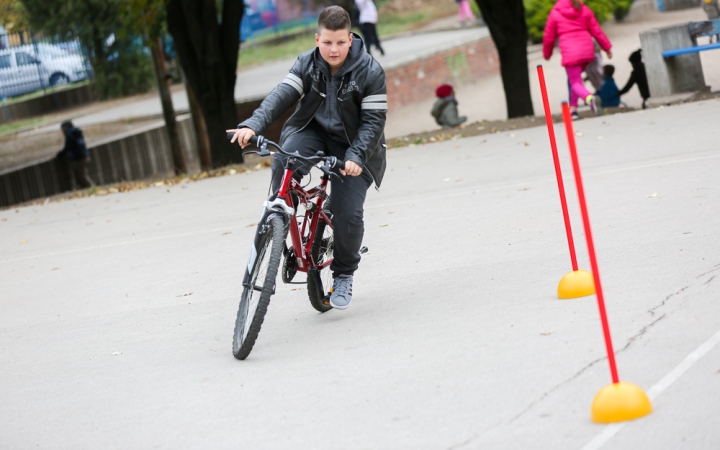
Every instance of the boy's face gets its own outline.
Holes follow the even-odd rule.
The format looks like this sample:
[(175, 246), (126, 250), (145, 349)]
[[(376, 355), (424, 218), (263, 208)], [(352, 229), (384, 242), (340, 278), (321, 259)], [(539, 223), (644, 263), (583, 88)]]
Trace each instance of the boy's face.
[(350, 49), (352, 41), (352, 35), (348, 30), (344, 29), (333, 31), (324, 28), (320, 28), (320, 34), (315, 34), (316, 46), (318, 47), (322, 57), (328, 64), (330, 68), (336, 70), (342, 67), (346, 59)]

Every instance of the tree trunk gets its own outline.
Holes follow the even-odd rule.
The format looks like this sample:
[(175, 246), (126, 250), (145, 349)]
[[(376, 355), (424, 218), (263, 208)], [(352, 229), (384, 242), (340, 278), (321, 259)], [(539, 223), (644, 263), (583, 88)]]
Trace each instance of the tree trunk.
[(214, 0), (169, 0), (166, 4), (168, 29), (174, 39), (181, 64), (190, 85), (200, 105), (205, 121), (212, 154), (212, 163), (216, 167), (242, 161), (242, 155), (237, 146), (230, 145), (224, 130), (237, 127), (237, 118), (234, 92), (240, 35), (239, 28), (243, 13), (243, 2), (239, 0), (223, 0), (222, 19), (218, 24), (218, 16)]
[(172, 154), (175, 174), (180, 175), (187, 172), (187, 166), (185, 156), (182, 149), (179, 137), (173, 104), (167, 81), (167, 77), (162, 46), (159, 38), (155, 38), (150, 40), (150, 46), (152, 58), (155, 70), (157, 84), (162, 106), (164, 117)]
[(527, 53), (528, 34), (523, 0), (475, 0), (481, 11), (483, 19), (487, 25), (497, 48), (500, 60), (500, 68), (506, 99), (508, 118), (520, 117), (534, 114), (530, 90)]
[(212, 169), (212, 155), (205, 121), (200, 107), (191, 85), (187, 81), (184, 72), (182, 76), (184, 82), (188, 99), (189, 107), (197, 140), (198, 153), (201, 164), (201, 170), (207, 170)]

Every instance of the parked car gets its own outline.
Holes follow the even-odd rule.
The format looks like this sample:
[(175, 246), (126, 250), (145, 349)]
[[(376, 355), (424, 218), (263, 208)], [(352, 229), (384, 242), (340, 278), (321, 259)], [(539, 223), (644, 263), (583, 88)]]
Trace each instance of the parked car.
[(35, 45), (24, 45), (0, 50), (0, 95), (4, 97), (11, 97), (26, 94), (50, 86), (58, 86), (86, 79), (91, 75), (90, 67), (86, 60), (80, 55), (72, 53), (56, 45), (44, 43), (39, 43)]

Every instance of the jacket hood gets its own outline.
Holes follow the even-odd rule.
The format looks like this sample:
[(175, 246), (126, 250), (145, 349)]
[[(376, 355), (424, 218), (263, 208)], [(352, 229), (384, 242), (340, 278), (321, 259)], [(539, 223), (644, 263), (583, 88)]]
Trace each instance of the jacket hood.
[(581, 6), (581, 8), (576, 10), (573, 5), (571, 0), (558, 0), (554, 8), (564, 16), (571, 19), (574, 19), (580, 16), (582, 12), (582, 10), (585, 5)]
[[(352, 31), (353, 38), (350, 50), (344, 64), (335, 75), (335, 77), (341, 77), (355, 68), (366, 58), (371, 56), (366, 51), (362, 38)], [(328, 78), (330, 77), (330, 71), (329, 66), (327, 63), (322, 57), (318, 48), (314, 49), (314, 60)]]

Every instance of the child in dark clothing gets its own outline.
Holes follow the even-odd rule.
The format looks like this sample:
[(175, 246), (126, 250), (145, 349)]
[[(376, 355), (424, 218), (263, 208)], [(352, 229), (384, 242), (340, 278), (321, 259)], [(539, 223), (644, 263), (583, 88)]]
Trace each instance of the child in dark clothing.
[(454, 90), (452, 86), (447, 84), (439, 86), (436, 90), (436, 95), (438, 99), (434, 105), (431, 113), (438, 125), (446, 128), (459, 126), (467, 120), (467, 116), (458, 116), (457, 101), (454, 97)]
[(619, 95), (621, 96), (628, 92), (632, 88), (634, 84), (637, 84), (638, 88), (643, 99), (642, 108), (646, 109), (646, 102), (650, 95), (647, 77), (644, 64), (642, 60), (642, 54), (640, 49), (639, 49), (630, 55), (629, 60), (633, 68), (631, 75), (625, 86), (620, 90)]
[(605, 65), (603, 68), (603, 75), (604, 77), (602, 85), (595, 95), (601, 99), (602, 107), (616, 107), (620, 105), (620, 99), (619, 90), (613, 78), (615, 70), (614, 65)]

